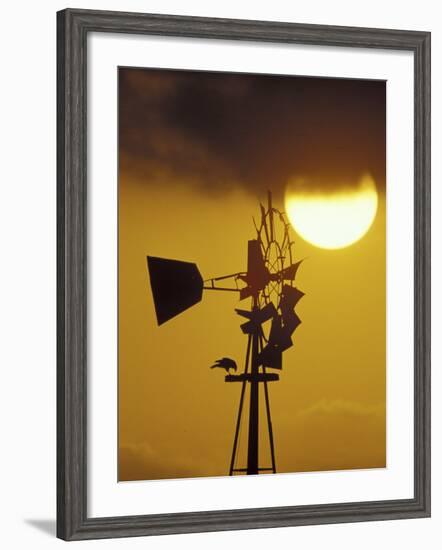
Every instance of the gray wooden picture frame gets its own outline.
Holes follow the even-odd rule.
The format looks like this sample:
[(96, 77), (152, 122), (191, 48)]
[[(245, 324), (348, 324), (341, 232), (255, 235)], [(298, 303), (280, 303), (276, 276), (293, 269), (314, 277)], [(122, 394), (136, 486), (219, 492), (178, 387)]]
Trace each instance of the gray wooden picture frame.
[[(430, 32), (424, 32), (222, 19), (68, 9), (57, 13), (57, 354), (57, 536), (66, 540), (73, 540), (199, 532), (425, 517), (430, 516)], [(294, 506), (199, 512), (92, 518), (87, 515), (87, 145), (87, 37), (90, 32), (124, 33), (184, 37), (385, 49), (412, 51), (414, 58), (414, 281), (414, 497), (409, 499), (337, 504)]]

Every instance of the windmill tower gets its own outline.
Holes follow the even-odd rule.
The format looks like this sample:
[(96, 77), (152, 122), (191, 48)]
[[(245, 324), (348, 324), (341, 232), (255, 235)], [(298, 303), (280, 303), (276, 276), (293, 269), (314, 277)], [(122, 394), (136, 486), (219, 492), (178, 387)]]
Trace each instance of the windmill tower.
[[(268, 384), (280, 380), (277, 371), (282, 371), (282, 354), (293, 345), (292, 335), (301, 322), (294, 309), (304, 293), (295, 287), (294, 283), (301, 261), (293, 262), (293, 242), (290, 237), (289, 224), (284, 213), (272, 206), (272, 193), (268, 192), (267, 208), (260, 204), (261, 218), (258, 225), (255, 221), (256, 238), (248, 241), (247, 271), (204, 280), (195, 263), (185, 262), (148, 256), (147, 260), (157, 320), (160, 325), (201, 301), (204, 290), (238, 292), (240, 301), (249, 300), (250, 309), (235, 309), (236, 313), (245, 320), (240, 327), (247, 339), (243, 373), (225, 375), (225, 382), (242, 384), (229, 470), (229, 475), (240, 474), (254, 475), (264, 471), (276, 472), (275, 453)], [(259, 460), (260, 408), (260, 395), (264, 398), (267, 434), (270, 448), (271, 466), (260, 466)], [(248, 394), (247, 460), (245, 465), (237, 467), (239, 433), (242, 420), (246, 413), (244, 406)]]

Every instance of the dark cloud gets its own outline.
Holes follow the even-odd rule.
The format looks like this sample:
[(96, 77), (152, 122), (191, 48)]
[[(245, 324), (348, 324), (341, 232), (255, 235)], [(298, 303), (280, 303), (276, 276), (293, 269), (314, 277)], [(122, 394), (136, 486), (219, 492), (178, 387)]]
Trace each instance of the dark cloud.
[(366, 81), (312, 78), (124, 68), (119, 71), (119, 88), (120, 168), (124, 174), (131, 174), (147, 185), (165, 181), (189, 183), (206, 193), (223, 192), (238, 185), (255, 194), (270, 188), (277, 193), (281, 192), (290, 178), (300, 177), (317, 182), (325, 189), (335, 189), (340, 186), (356, 184), (362, 174), (368, 172), (373, 175), (381, 191), (385, 185), (385, 83), (380, 81)]

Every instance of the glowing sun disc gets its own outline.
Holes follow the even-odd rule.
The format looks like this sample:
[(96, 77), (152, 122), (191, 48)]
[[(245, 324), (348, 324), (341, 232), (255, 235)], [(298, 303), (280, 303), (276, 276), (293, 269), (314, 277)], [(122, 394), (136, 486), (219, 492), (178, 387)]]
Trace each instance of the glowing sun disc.
[(370, 228), (376, 215), (378, 204), (378, 196), (375, 184), (371, 176), (365, 175), (361, 179), (358, 186), (355, 190), (349, 190), (333, 193), (326, 193), (308, 192), (303, 186), (297, 190), (296, 185), (288, 185), (285, 196), (285, 209), (290, 222), (297, 233), (306, 241), (318, 247), (328, 249), (337, 249), (346, 247), (360, 240)]

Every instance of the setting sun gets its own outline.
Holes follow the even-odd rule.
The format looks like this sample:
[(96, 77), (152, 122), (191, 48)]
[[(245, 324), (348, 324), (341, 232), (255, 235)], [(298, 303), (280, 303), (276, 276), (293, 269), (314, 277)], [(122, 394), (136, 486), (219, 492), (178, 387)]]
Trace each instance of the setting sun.
[(346, 247), (361, 239), (367, 233), (373, 222), (377, 212), (378, 198), (375, 183), (370, 175), (363, 175), (356, 189), (330, 193), (305, 191), (305, 185), (298, 185), (296, 181), (288, 185), (285, 197), (285, 208), (291, 224), (297, 233), (306, 241), (318, 247), (328, 249), (337, 249)]

